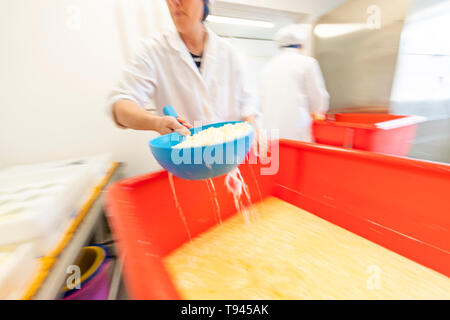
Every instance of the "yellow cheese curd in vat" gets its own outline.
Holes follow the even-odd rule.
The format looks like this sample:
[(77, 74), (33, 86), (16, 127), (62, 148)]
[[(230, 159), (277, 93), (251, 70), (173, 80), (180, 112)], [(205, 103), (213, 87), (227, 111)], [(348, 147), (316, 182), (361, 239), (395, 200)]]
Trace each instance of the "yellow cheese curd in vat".
[(253, 127), (247, 122), (240, 122), (233, 124), (226, 124), (220, 127), (210, 127), (192, 135), (186, 137), (185, 140), (174, 146), (174, 148), (185, 148), (205, 146), (210, 145), (219, 144), (236, 139), (249, 134)]
[(185, 299), (450, 299), (450, 278), (410, 260), (277, 198), (270, 197), (250, 208), (257, 217), (249, 224), (245, 224), (241, 216), (236, 215), (229, 219), (221, 226), (215, 226), (165, 257), (165, 264), (181, 297)]

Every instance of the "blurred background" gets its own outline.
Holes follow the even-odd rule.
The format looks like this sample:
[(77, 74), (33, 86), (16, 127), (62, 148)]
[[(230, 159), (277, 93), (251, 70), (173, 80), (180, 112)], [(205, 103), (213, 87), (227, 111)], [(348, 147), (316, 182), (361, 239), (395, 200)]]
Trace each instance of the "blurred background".
[[(0, 168), (13, 165), (108, 153), (116, 160), (126, 163), (125, 174), (129, 176), (159, 169), (146, 145), (155, 133), (116, 129), (105, 113), (107, 95), (117, 82), (123, 67), (135, 50), (140, 38), (174, 27), (164, 0), (17, 0), (0, 2), (1, 27), (0, 74), (1, 91), (0, 98)], [(444, 32), (450, 29), (450, 1), (440, 0), (316, 0), (223, 0), (214, 2), (212, 16), (246, 19), (244, 24), (226, 20), (217, 22), (212, 18), (207, 24), (214, 31), (234, 44), (245, 55), (252, 88), (257, 96), (257, 81), (261, 67), (278, 51), (272, 37), (281, 27), (293, 23), (304, 24), (310, 28), (311, 36), (306, 52), (319, 60), (330, 97), (330, 112), (385, 112), (426, 116), (428, 121), (420, 124), (409, 156), (428, 160), (450, 162), (450, 44)], [(372, 23), (373, 28), (366, 28), (367, 23)]]
[[(118, 179), (155, 171), (161, 168), (151, 154), (147, 143), (158, 133), (118, 129), (106, 113), (108, 96), (119, 80), (124, 66), (132, 57), (141, 39), (174, 27), (165, 0), (1, 0), (0, 6), (0, 298), (59, 298), (70, 265), (79, 257), (98, 262), (97, 269), (108, 259), (114, 259), (114, 247), (108, 252), (96, 246), (82, 247), (89, 243), (112, 247), (114, 241), (103, 215), (101, 197), (109, 185)], [(279, 52), (273, 36), (282, 28), (291, 24), (301, 24), (309, 35), (304, 54), (317, 58), (330, 96), (330, 115), (341, 113), (384, 113), (421, 116), (427, 120), (417, 124), (417, 131), (406, 155), (413, 158), (450, 163), (450, 41), (447, 33), (450, 28), (450, 0), (216, 0), (206, 23), (208, 27), (234, 45), (244, 56), (249, 78), (249, 84), (257, 101), (260, 76), (263, 66)], [(104, 295), (112, 299), (126, 297), (126, 291), (120, 288), (121, 266), (118, 261), (101, 269), (112, 272), (111, 292)], [(444, 205), (433, 200), (429, 202), (437, 213), (447, 212)], [(39, 274), (38, 279), (46, 278), (44, 285), (31, 281), (33, 274)], [(432, 184), (437, 189), (444, 185), (446, 177), (441, 175), (442, 183)], [(398, 142), (392, 137), (383, 141), (393, 145)], [(431, 199), (440, 195), (430, 189)], [(17, 289), (7, 292), (1, 288)], [(45, 257), (44, 263), (36, 259)]]

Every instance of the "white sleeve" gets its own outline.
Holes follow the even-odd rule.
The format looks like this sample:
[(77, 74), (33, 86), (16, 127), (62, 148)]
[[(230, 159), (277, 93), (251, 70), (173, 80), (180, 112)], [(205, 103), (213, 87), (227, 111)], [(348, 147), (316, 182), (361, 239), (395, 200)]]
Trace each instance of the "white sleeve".
[(108, 115), (111, 116), (118, 126), (123, 127), (113, 118), (112, 108), (115, 103), (121, 100), (131, 100), (143, 108), (150, 103), (155, 91), (156, 85), (156, 79), (154, 67), (148, 47), (143, 43), (139, 52), (128, 65), (124, 68), (121, 80), (118, 85), (114, 88), (109, 97), (107, 109)]
[(318, 61), (314, 59), (307, 69), (305, 74), (305, 78), (309, 109), (310, 113), (321, 112), (327, 112), (329, 107), (329, 97), (321, 71)]

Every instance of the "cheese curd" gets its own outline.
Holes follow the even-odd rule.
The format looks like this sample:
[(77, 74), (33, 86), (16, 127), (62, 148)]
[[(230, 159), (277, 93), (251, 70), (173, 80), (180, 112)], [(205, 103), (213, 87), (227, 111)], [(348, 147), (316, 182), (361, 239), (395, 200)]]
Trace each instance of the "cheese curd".
[(180, 143), (174, 146), (174, 148), (185, 148), (206, 146), (210, 145), (219, 144), (237, 139), (250, 133), (253, 127), (247, 122), (240, 122), (233, 124), (226, 124), (220, 127), (210, 127), (192, 135), (186, 137), (186, 139)]
[(450, 279), (446, 276), (423, 266), (357, 235), (277, 198), (270, 197), (247, 209), (254, 212), (252, 222), (248, 224), (237, 214), (203, 233), (183, 245), (164, 258), (164, 263), (173, 281), (178, 292), (183, 299), (217, 299), (221, 300), (274, 299), (450, 299)]

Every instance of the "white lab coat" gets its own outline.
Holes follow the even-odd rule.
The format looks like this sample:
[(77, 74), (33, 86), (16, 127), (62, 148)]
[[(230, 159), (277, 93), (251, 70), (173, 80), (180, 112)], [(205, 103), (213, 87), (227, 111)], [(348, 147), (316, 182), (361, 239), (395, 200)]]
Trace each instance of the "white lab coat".
[(261, 111), (263, 115), (264, 128), (267, 130), (277, 129), (281, 138), (305, 141), (309, 142), (313, 141), (311, 129), (312, 120), (310, 114), (316, 112), (327, 112), (329, 105), (329, 95), (326, 89), (318, 62), (314, 58), (306, 56), (300, 53), (298, 49), (292, 48), (282, 48), (280, 52), (264, 67), (261, 73), (259, 90)]
[(167, 105), (173, 106), (179, 115), (194, 125), (200, 121), (205, 124), (224, 121), (241, 120), (245, 117), (258, 114), (253, 101), (252, 96), (248, 89), (244, 72), (244, 67), (241, 57), (233, 47), (226, 41), (207, 29), (207, 37), (202, 59), (200, 72), (195, 64), (187, 48), (179, 35), (177, 31), (169, 31), (152, 38), (143, 40), (141, 49), (130, 64), (125, 69), (122, 79), (117, 87), (112, 92), (108, 106), (108, 112), (111, 116), (111, 108), (114, 103), (122, 99), (128, 99), (147, 109), (152, 98), (157, 112), (161, 116), (163, 107)]

